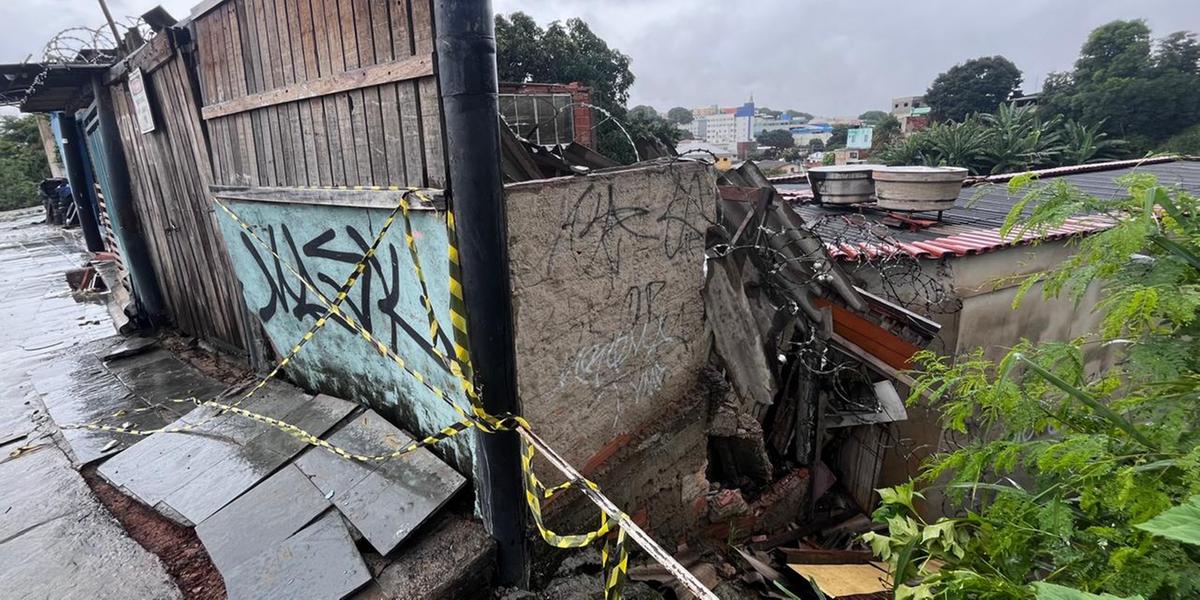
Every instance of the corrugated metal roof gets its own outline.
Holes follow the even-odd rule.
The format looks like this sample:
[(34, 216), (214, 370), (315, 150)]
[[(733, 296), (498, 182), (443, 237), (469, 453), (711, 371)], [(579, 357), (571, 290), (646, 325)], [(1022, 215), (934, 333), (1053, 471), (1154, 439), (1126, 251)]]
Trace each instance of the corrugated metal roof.
[[(779, 185), (779, 192), (826, 242), (832, 256), (854, 261), (861, 255), (890, 254), (900, 252), (918, 257), (962, 256), (982, 253), (1039, 239), (1051, 240), (1100, 231), (1110, 226), (1112, 221), (1102, 216), (1087, 216), (1072, 218), (1061, 227), (1039, 236), (1003, 239), (999, 230), (1012, 207), (1023, 197), (1024, 193), (1010, 194), (1007, 188), (1008, 177), (979, 178), (971, 187), (964, 187), (954, 208), (944, 211), (941, 222), (928, 227), (914, 229), (898, 227), (885, 223), (889, 213), (871, 208), (823, 206), (814, 203), (807, 185)], [(1156, 175), (1161, 185), (1179, 187), (1193, 194), (1200, 194), (1200, 160), (1175, 159), (1149, 164), (1135, 160), (1050, 170), (1038, 172), (1042, 179), (1065, 180), (1086, 193), (1103, 198), (1115, 198), (1126, 192), (1114, 180), (1134, 172)], [(928, 220), (937, 218), (929, 213), (918, 213), (915, 218)]]

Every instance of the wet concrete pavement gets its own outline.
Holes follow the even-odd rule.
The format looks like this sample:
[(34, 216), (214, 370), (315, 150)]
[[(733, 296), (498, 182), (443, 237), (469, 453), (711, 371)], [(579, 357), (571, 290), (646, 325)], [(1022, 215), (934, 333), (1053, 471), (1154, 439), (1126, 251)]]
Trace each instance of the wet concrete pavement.
[(33, 386), (30, 373), (62, 360), (87, 344), (108, 338), (119, 343), (103, 304), (75, 302), (65, 281), (64, 272), (83, 264), (78, 240), (55, 227), (33, 224), (41, 218), (39, 210), (0, 213), (0, 391), (0, 519), (0, 589), (4, 598), (177, 598), (181, 596), (158, 559), (132, 540), (95, 497), (55, 439), (40, 396)]

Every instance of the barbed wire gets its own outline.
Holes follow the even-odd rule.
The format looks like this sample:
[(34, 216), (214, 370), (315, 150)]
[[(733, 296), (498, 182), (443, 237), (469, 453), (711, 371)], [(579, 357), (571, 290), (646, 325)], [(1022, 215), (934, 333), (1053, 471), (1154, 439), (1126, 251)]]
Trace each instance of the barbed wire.
[[(0, 93), (0, 106), (11, 106), (21, 104), (42, 86), (51, 69), (58, 66), (111, 64), (116, 60), (119, 41), (113, 38), (112, 28), (105, 23), (95, 27), (79, 26), (69, 27), (59, 31), (49, 38), (43, 47), (36, 63), (28, 62), (35, 57), (32, 53), (26, 60), (25, 64), (40, 64), (44, 68), (23, 88), (8, 90)], [(137, 30), (144, 40), (150, 35), (151, 30), (144, 20), (139, 17), (126, 16), (118, 21), (118, 28), (122, 30)]]

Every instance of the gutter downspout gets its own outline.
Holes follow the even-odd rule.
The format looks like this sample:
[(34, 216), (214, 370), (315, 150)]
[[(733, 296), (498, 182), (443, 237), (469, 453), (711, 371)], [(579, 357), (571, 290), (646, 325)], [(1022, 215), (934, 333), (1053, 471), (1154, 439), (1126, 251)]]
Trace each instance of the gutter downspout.
[(101, 83), (97, 77), (91, 81), (97, 108), (97, 116), (100, 134), (104, 147), (99, 156), (93, 156), (93, 160), (104, 161), (110, 188), (106, 202), (113, 229), (125, 253), (124, 260), (133, 288), (134, 295), (144, 315), (153, 323), (159, 322), (163, 314), (163, 301), (140, 222), (133, 206), (131, 186), (110, 90)]
[[(490, 0), (434, 0), (434, 15), (436, 47), (435, 62), (441, 92), (449, 181), (447, 193), (456, 222), (464, 298), (471, 325), (468, 334), (473, 366), (483, 393), (482, 405), (490, 414), (521, 413), (516, 386), (515, 352), (505, 204), (500, 163), (498, 88), (493, 10)], [(527, 587), (529, 577), (524, 525), (525, 513), (519, 438), (517, 432), (476, 433), (477, 451), (473, 461), (477, 504), (483, 523), (497, 544), (497, 580), (498, 585)]]
[(93, 195), (86, 172), (84, 162), (86, 154), (86, 144), (82, 137), (80, 128), (74, 116), (66, 113), (61, 113), (59, 119), (61, 134), (63, 138), (63, 157), (75, 204), (80, 225), (88, 252), (99, 252), (105, 249), (96, 218), (96, 208), (91, 200)]

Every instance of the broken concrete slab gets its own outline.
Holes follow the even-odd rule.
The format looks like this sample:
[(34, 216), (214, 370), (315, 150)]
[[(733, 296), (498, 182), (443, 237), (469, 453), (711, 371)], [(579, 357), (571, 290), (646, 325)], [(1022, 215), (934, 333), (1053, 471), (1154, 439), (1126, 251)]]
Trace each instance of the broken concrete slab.
[(394, 558), (376, 574), (375, 581), (354, 596), (354, 600), (380, 600), (402, 598), (408, 600), (438, 600), (452, 598), (476, 598), (486, 596), (490, 589), (495, 566), (495, 543), (482, 526), (468, 514), (457, 514), (447, 511), (430, 521), (424, 532), (396, 551)]
[[(154, 350), (137, 357), (103, 362), (101, 357), (128, 343), (124, 338), (114, 337), (90, 343), (55, 362), (32, 372), (33, 383), (52, 417), (58, 425), (76, 424), (102, 421), (106, 424), (137, 429), (157, 429), (187, 413), (195, 405), (170, 401), (191, 396), (210, 398), (220, 393), (224, 385), (207, 377), (163, 350)], [(63, 429), (63, 435), (70, 446), (75, 464), (80, 466), (119, 452), (141, 440), (143, 436), (85, 429)]]
[(371, 575), (341, 519), (335, 511), (328, 511), (319, 519), (282, 542), (256, 555), (228, 573), (223, 573), (229, 600), (272, 598), (343, 598), (370, 582)]
[(764, 351), (764, 345), (744, 290), (740, 271), (734, 259), (729, 256), (708, 261), (710, 265), (707, 284), (704, 290), (704, 303), (707, 313), (706, 323), (713, 333), (716, 352), (720, 357), (741, 402), (742, 411), (760, 420), (775, 400), (775, 379)]
[[(168, 495), (162, 502), (189, 523), (200, 523), (269, 475), (308, 446), (304, 442), (282, 430), (269, 428), (198, 475)], [(353, 411), (357, 406), (347, 401), (325, 395), (320, 395), (301, 404), (281, 419), (317, 436), (321, 436)]]
[[(466, 479), (425, 449), (421, 449), (394, 460), (366, 463), (348, 460), (320, 448), (310, 448), (294, 462), (324, 494), (330, 494), (334, 505), (371, 544), (380, 554), (388, 554), (465, 485)], [(369, 410), (347, 422), (328, 438), (330, 442), (356, 454), (377, 455), (404, 447), (413, 439), (373, 411)], [(385, 503), (379, 498), (389, 498)]]
[(196, 532), (208, 552), (213, 563), (221, 573), (230, 573), (242, 564), (259, 554), (283, 542), (322, 514), (331, 504), (300, 470), (291, 464), (277, 472), (196, 526)]
[[(243, 449), (251, 440), (271, 429), (268, 425), (231, 413), (216, 415), (217, 408), (200, 407), (169, 426), (196, 426), (185, 433), (155, 433), (100, 466), (97, 472), (108, 482), (150, 506), (155, 506), (213, 467), (231, 456), (244, 454)], [(312, 398), (306, 393), (287, 384), (272, 382), (243, 404), (245, 409), (282, 420), (292, 411)], [(162, 510), (163, 514), (174, 519), (180, 517), (176, 510)], [(205, 516), (220, 507), (207, 506)], [(254, 484), (255, 480), (247, 483), (242, 491)], [(260, 473), (266, 477), (269, 471)], [(198, 493), (207, 493), (201, 488)]]

